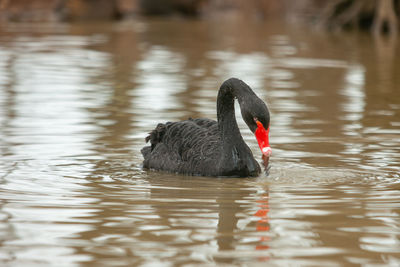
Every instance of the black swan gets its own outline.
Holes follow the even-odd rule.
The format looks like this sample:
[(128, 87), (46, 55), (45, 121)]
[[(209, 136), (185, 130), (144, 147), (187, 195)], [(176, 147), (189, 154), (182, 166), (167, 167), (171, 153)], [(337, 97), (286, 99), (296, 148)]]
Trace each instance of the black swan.
[(144, 158), (143, 166), (144, 168), (191, 175), (233, 177), (241, 177), (256, 176), (260, 174), (261, 170), (251, 151), (242, 138), (235, 118), (234, 99), (237, 98), (240, 106), (242, 116), (248, 127), (255, 135), (263, 155), (264, 164), (268, 165), (268, 160), (271, 154), (271, 149), (269, 145), (269, 131), (270, 115), (266, 105), (252, 90), (247, 84), (237, 78), (230, 78), (223, 83), (219, 89), (217, 101), (217, 116), (218, 122), (210, 119), (189, 119), (184, 121), (161, 123), (145, 138), (146, 142), (150, 141), (151, 145), (144, 147), (141, 151)]

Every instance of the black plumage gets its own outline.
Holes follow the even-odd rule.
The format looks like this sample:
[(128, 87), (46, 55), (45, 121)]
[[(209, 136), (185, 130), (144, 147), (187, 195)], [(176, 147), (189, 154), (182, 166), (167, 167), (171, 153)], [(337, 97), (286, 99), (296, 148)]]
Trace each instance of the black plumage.
[(269, 125), (270, 118), (268, 109), (264, 102), (258, 98), (248, 85), (239, 79), (232, 78), (225, 81), (220, 88), (217, 100), (217, 114), (218, 122), (210, 119), (189, 119), (184, 121), (161, 123), (146, 137), (146, 142), (150, 141), (151, 146), (144, 147), (141, 151), (144, 157), (143, 168), (179, 173), (188, 175), (219, 176), (239, 177), (256, 176), (261, 172), (261, 168), (253, 156), (252, 152), (243, 140), (236, 121), (234, 107), (234, 99), (237, 98), (240, 105), (242, 116), (248, 126), (253, 133), (257, 127), (254, 119), (261, 121), (265, 125)]

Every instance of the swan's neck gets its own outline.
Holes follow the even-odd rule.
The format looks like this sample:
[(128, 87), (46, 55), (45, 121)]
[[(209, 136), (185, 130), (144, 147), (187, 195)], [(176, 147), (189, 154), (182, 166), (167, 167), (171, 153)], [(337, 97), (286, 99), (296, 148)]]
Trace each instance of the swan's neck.
[(220, 88), (217, 101), (217, 110), (218, 124), (222, 147), (221, 146), (222, 154), (218, 166), (219, 166), (220, 174), (229, 176), (238, 173), (243, 176), (256, 175), (260, 172), (260, 168), (253, 156), (251, 151), (244, 141), (240, 133), (235, 116), (234, 100), (237, 98), (241, 108), (243, 118), (250, 116), (253, 119), (248, 111), (248, 106), (252, 101), (255, 96), (254, 92), (243, 82), (235, 78), (231, 78), (223, 83)]
[(217, 105), (217, 114), (220, 136), (222, 141), (224, 154), (230, 154), (234, 151), (241, 148), (243, 145), (246, 146), (240, 133), (238, 125), (236, 119), (235, 114), (234, 101), (236, 97), (241, 103), (243, 96), (241, 92), (229, 84), (224, 83), (221, 87), (218, 94)]

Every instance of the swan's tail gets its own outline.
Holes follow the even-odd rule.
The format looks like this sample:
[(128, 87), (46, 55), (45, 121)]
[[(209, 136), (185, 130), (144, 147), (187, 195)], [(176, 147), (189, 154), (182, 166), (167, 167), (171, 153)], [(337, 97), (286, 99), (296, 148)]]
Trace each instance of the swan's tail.
[[(150, 141), (151, 145), (151, 150), (149, 151), (152, 151), (157, 144), (161, 142), (164, 135), (166, 131), (166, 125), (161, 123), (159, 123), (155, 129), (149, 133), (149, 134), (145, 139), (146, 143)], [(143, 153), (143, 152), (144, 148), (142, 151), (142, 155)]]

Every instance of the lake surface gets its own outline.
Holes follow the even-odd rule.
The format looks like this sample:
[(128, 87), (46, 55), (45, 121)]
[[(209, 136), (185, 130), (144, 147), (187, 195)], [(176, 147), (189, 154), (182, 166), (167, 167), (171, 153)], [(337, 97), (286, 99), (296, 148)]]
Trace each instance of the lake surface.
[[(400, 46), (395, 40), (377, 39), (361, 33), (326, 33), (280, 22), (170, 20), (143, 20), (114, 23), (60, 24), (7, 24), (0, 29), (0, 266), (336, 266), (400, 266)], [(271, 108), (271, 144), (273, 151), (270, 175), (244, 179), (228, 178), (192, 177), (142, 170), (141, 150), (146, 135), (157, 123), (199, 117), (216, 118), (216, 95), (221, 82), (232, 76), (244, 79)], [(236, 110), (238, 122), (245, 140), (257, 159), (262, 158), (256, 141)]]

